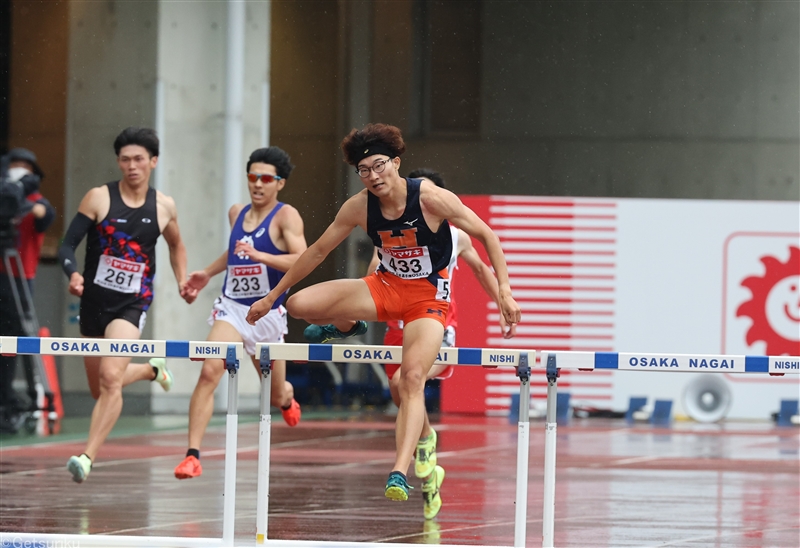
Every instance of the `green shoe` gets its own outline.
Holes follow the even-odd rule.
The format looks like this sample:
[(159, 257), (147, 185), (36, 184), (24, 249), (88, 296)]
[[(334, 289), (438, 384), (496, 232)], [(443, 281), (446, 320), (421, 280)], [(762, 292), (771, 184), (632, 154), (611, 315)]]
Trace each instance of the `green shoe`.
[(368, 326), (366, 322), (361, 320), (356, 322), (352, 329), (346, 332), (342, 332), (332, 324), (322, 325), (309, 325), (304, 331), (304, 336), (307, 341), (311, 343), (320, 344), (327, 343), (334, 340), (347, 338), (364, 334), (368, 331)]
[(433, 473), (422, 485), (422, 492), (424, 504), (424, 516), (426, 520), (432, 520), (440, 511), (442, 504), (442, 500), (440, 494), (440, 489), (445, 476), (445, 471), (443, 467), (436, 465)]
[(153, 380), (160, 384), (165, 392), (169, 391), (173, 383), (173, 376), (170, 370), (166, 366), (166, 360), (163, 358), (153, 358), (149, 360), (149, 364), (156, 370), (156, 375)]
[(408, 485), (405, 475), (397, 471), (390, 472), (390, 474), (386, 484), (385, 493), (386, 498), (395, 501), (404, 501), (408, 500), (408, 491), (413, 488)]
[(92, 461), (87, 455), (83, 454), (79, 456), (71, 456), (67, 463), (67, 469), (72, 475), (72, 479), (77, 483), (82, 483), (88, 476), (92, 467)]
[(436, 448), (437, 444), (437, 433), (431, 428), (431, 434), (418, 442), (416, 449), (415, 474), (417, 478), (426, 478), (432, 474), (436, 466), (437, 462)]

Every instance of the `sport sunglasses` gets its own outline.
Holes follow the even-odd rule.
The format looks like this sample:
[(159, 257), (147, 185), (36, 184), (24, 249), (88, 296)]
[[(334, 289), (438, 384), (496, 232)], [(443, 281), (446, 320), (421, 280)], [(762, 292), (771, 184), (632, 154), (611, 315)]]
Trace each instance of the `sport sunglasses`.
[(250, 182), (254, 183), (260, 179), (266, 184), (281, 180), (284, 178), (277, 175), (248, 173), (247, 177)]

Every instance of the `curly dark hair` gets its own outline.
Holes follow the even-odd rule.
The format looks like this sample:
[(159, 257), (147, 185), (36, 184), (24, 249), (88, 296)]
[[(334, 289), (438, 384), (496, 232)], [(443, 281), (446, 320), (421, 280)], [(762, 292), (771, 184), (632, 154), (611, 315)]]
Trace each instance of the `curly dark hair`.
[(361, 154), (364, 149), (372, 145), (378, 145), (390, 151), (394, 157), (399, 156), (405, 152), (406, 147), (402, 137), (401, 130), (395, 126), (379, 123), (369, 123), (362, 130), (354, 129), (343, 139), (341, 146), (344, 156), (345, 162), (351, 165), (356, 166), (363, 157)]
[(253, 163), (263, 163), (273, 165), (276, 169), (277, 175), (287, 180), (295, 166), (291, 164), (289, 155), (279, 147), (272, 146), (270, 147), (257, 149), (251, 154), (246, 167), (248, 173)]
[(119, 156), (121, 149), (126, 146), (131, 145), (137, 145), (141, 146), (147, 150), (151, 158), (159, 155), (159, 140), (155, 130), (148, 128), (132, 127), (128, 127), (121, 132), (116, 138), (113, 145), (116, 155)]
[(418, 168), (418, 169), (411, 171), (408, 175), (409, 178), (426, 178), (433, 182), (437, 186), (441, 188), (446, 188), (445, 181), (440, 173), (428, 168)]

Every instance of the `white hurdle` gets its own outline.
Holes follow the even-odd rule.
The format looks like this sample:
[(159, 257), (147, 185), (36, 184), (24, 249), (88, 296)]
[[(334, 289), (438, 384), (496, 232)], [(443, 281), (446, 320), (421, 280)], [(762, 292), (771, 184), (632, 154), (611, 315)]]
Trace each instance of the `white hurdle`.
[(541, 351), (539, 367), (544, 367), (548, 381), (546, 423), (542, 547), (552, 548), (554, 543), (556, 434), (556, 403), (557, 378), (561, 369), (584, 371), (592, 371), (596, 369), (613, 369), (631, 371), (658, 371), (700, 373), (754, 373), (781, 376), (788, 374), (800, 374), (800, 357), (794, 356), (697, 355), (684, 354), (622, 353), (556, 351)]
[[(268, 515), (270, 424), (269, 408), (270, 404), (270, 361), (276, 359), (303, 362), (381, 363), (386, 364), (399, 364), (402, 360), (402, 347), (394, 346), (339, 344), (258, 343), (256, 347), (256, 354), (259, 358), (263, 378), (261, 390), (261, 407), (258, 467), (257, 518), (257, 544), (268, 544)], [(535, 355), (535, 350), (459, 348), (442, 347), (435, 363), (445, 365), (514, 368), (520, 380), (520, 414), (518, 428), (518, 442), (516, 480), (514, 547), (525, 547), (526, 534), (529, 449), (529, 435), (530, 367), (529, 355)]]
[(54, 546), (67, 544), (79, 546), (152, 546), (203, 547), (234, 546), (235, 491), (236, 481), (238, 376), (239, 364), (244, 355), (243, 344), (199, 341), (139, 340), (72, 338), (0, 337), (0, 355), (33, 355), (153, 358), (186, 358), (197, 362), (210, 358), (223, 359), (229, 375), (224, 488), (223, 495), (223, 529), (222, 538), (197, 538), (106, 535), (72, 535), (0, 532), (0, 542), (11, 539), (25, 546)]

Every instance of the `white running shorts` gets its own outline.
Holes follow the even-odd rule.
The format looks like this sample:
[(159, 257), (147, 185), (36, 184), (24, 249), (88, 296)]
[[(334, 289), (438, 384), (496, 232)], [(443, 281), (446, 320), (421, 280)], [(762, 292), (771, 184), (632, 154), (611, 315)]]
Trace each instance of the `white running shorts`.
[(280, 343), (284, 342), (284, 335), (288, 333), (287, 312), (283, 306), (273, 309), (253, 326), (246, 322), (246, 317), (250, 307), (238, 303), (224, 296), (220, 296), (215, 300), (213, 308), (208, 320), (209, 325), (213, 325), (215, 321), (224, 321), (230, 323), (242, 337), (245, 351), (251, 356), (255, 356), (255, 344), (261, 342), (275, 342)]

